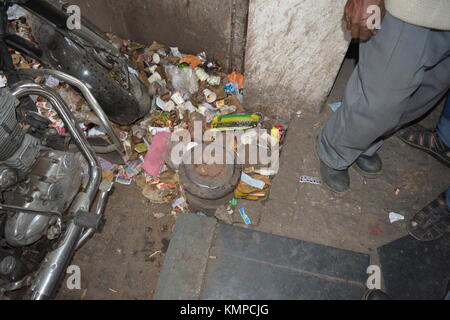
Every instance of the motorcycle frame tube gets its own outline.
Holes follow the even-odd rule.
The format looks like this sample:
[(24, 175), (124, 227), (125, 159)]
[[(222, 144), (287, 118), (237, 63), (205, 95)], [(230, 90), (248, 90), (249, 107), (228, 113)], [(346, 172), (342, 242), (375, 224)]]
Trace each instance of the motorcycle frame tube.
[[(84, 192), (79, 193), (70, 210), (71, 214), (83, 210), (90, 209), (98, 191), (101, 179), (101, 171), (100, 166), (93, 150), (78, 126), (76, 121), (72, 115), (69, 108), (58, 94), (51, 89), (34, 83), (23, 82), (15, 85), (11, 88), (11, 93), (17, 98), (32, 95), (42, 96), (48, 100), (53, 106), (63, 121), (67, 129), (74, 139), (81, 152), (88, 162), (89, 168), (89, 182)], [(52, 298), (67, 267), (76, 250), (77, 244), (84, 229), (76, 225), (72, 219), (71, 219), (64, 234), (61, 237), (55, 249), (47, 254), (44, 260), (32, 279), (29, 294), (32, 300), (46, 300)]]
[(55, 70), (45, 69), (19, 69), (16, 71), (20, 74), (30, 76), (50, 76), (50, 75), (79, 89), (83, 95), (106, 130), (108, 135), (111, 139), (117, 150), (118, 151), (124, 153), (125, 151), (122, 143), (114, 130), (110, 121), (103, 109), (100, 105), (95, 97), (89, 89), (83, 82), (76, 78), (63, 72)]
[(14, 206), (4, 205), (0, 204), (0, 214), (3, 213), (8, 212), (21, 213), (25, 213), (33, 215), (40, 215), (52, 218), (56, 218), (59, 220), (61, 220), (63, 216), (59, 213), (55, 212), (46, 212), (35, 210), (28, 209)]
[[(100, 186), (100, 191), (97, 198), (97, 204), (95, 212), (95, 214), (99, 215), (103, 215), (104, 211), (105, 211), (108, 200), (113, 184), (107, 181), (103, 181), (101, 185)], [(94, 235), (95, 231), (94, 229), (88, 229), (83, 233), (78, 242), (76, 248), (77, 250), (83, 246), (90, 238), (90, 237)]]

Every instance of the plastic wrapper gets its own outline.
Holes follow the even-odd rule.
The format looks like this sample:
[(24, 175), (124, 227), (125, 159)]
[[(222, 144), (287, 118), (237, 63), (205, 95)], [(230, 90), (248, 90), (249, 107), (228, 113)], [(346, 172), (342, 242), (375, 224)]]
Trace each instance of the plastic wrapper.
[(200, 65), (202, 64), (202, 63), (201, 59), (197, 56), (191, 55), (185, 55), (180, 61), (180, 63), (188, 63), (191, 67), (195, 69), (196, 68)]
[(177, 91), (180, 91), (184, 93), (188, 93), (192, 94), (196, 93), (199, 89), (198, 80), (193, 69), (190, 67), (180, 69), (179, 67), (172, 65), (166, 65), (165, 70), (166, 74), (170, 77), (173, 88)]
[(253, 175), (251, 177), (244, 174), (243, 175), (239, 184), (235, 191), (234, 195), (236, 199), (260, 200), (266, 197), (269, 188), (271, 184), (270, 180), (267, 176)]
[(215, 116), (212, 122), (211, 128), (217, 130), (236, 130), (238, 129), (243, 130), (253, 128), (257, 126), (261, 121), (262, 117), (258, 114), (236, 114), (238, 115)]

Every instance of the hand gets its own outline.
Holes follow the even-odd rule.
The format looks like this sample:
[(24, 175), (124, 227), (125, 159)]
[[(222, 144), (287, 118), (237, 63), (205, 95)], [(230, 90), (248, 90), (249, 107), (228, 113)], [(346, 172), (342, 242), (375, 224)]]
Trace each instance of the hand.
[(372, 14), (367, 12), (368, 7), (372, 5), (376, 5), (380, 7), (381, 11), (381, 19), (383, 19), (386, 13), (385, 5), (383, 0), (348, 0), (345, 9), (345, 18), (347, 29), (351, 32), (352, 38), (359, 39), (364, 41), (368, 40), (373, 36), (377, 35), (377, 29), (370, 30), (367, 23), (368, 19)]

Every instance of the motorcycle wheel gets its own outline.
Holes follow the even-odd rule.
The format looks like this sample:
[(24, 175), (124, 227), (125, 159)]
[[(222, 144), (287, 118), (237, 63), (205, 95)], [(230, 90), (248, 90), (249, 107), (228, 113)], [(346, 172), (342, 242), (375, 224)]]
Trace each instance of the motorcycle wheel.
[(39, 18), (33, 18), (31, 25), (33, 34), (44, 53), (42, 60), (58, 70), (64, 72), (77, 78), (86, 83), (93, 93), (109, 118), (113, 121), (121, 125), (129, 125), (144, 117), (151, 110), (151, 98), (147, 89), (137, 76), (133, 74), (129, 74), (129, 88), (127, 89), (110, 75), (110, 71), (102, 60), (92, 52), (93, 49), (89, 47), (84, 47), (68, 38), (56, 30), (54, 26)]

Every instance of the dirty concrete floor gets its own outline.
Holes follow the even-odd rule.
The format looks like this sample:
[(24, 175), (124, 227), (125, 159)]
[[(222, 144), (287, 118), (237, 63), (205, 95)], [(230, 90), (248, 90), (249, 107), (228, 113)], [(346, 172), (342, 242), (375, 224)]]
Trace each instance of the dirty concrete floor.
[[(175, 221), (174, 217), (167, 213), (171, 211), (171, 205), (158, 205), (152, 204), (142, 196), (141, 191), (135, 184), (130, 186), (116, 185), (114, 193), (110, 197), (106, 211), (107, 222), (102, 233), (96, 235), (82, 248), (76, 254), (71, 264), (81, 267), (81, 290), (68, 290), (66, 285), (67, 277), (63, 282), (57, 299), (77, 300), (82, 299), (93, 300), (102, 299), (113, 300), (117, 299), (134, 300), (148, 300), (152, 298), (159, 276), (159, 272), (164, 261), (164, 256), (167, 250)], [(165, 217), (158, 219), (153, 216), (157, 213), (166, 213)]]
[[(378, 258), (375, 249), (406, 234), (405, 222), (390, 224), (388, 216), (390, 212), (400, 213), (409, 218), (447, 188), (450, 181), (450, 170), (429, 156), (405, 145), (394, 137), (387, 140), (380, 154), (384, 161), (384, 174), (378, 180), (367, 180), (351, 169), (352, 190), (342, 195), (337, 195), (320, 186), (300, 184), (298, 179), (303, 175), (319, 177), (319, 166), (314, 150), (315, 137), (319, 134), (321, 125), (330, 117), (331, 110), (324, 106), (321, 113), (305, 114), (293, 120), (284, 146), (279, 174), (275, 179), (268, 200), (261, 202), (240, 201), (238, 206), (246, 208), (253, 224), (253, 229), (274, 234), (369, 254), (376, 265)], [(70, 291), (62, 287), (58, 299), (152, 299), (175, 219), (171, 215), (159, 220), (152, 216), (158, 212), (170, 212), (169, 206), (158, 206), (147, 203), (135, 186), (119, 186), (111, 198), (107, 209), (108, 221), (103, 234), (96, 235), (88, 244), (77, 253), (73, 263), (79, 265), (82, 271), (82, 290)], [(345, 86), (354, 66), (354, 60), (346, 60), (328, 102), (341, 101)], [(428, 128), (435, 126), (440, 110), (436, 110), (423, 121)]]

